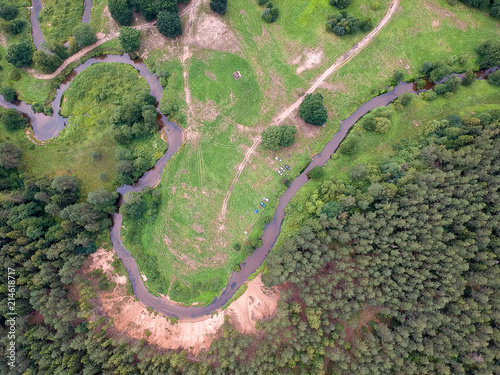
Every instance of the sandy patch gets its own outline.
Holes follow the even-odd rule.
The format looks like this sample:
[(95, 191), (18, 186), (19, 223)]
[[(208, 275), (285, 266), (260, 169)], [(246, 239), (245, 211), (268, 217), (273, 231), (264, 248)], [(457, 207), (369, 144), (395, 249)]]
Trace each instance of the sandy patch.
[(127, 282), (127, 277), (118, 275), (119, 274), (114, 273), (114, 268), (111, 263), (116, 259), (114, 251), (108, 251), (103, 248), (99, 248), (97, 251), (89, 256), (86, 261), (89, 267), (93, 270), (101, 269), (108, 277), (111, 281), (117, 284), (121, 285), (125, 285)]
[(436, 19), (432, 21), (432, 27), (435, 32), (438, 28), (440, 24), (440, 21)]
[(319, 86), (320, 88), (324, 88), (332, 92), (342, 92), (342, 93), (347, 91), (347, 87), (341, 82), (330, 83), (330, 82), (323, 81)]
[(293, 65), (298, 65), (296, 72), (296, 74), (300, 74), (301, 72), (315, 68), (321, 65), (325, 57), (323, 50), (317, 48), (315, 49), (306, 49), (302, 52), (300, 52), (292, 57), (288, 60), (288, 64)]
[(192, 99), (191, 109), (193, 117), (200, 121), (200, 122), (209, 121), (211, 122), (216, 120), (220, 113), (219, 109), (214, 101), (208, 99), (204, 102), (194, 99)]
[(231, 53), (241, 52), (241, 48), (240, 44), (231, 30), (226, 24), (221, 17), (211, 14), (202, 14), (200, 18), (196, 20), (195, 29), (193, 36), (194, 40), (193, 43), (198, 46), (203, 48), (215, 50), (223, 52), (233, 52)]
[[(113, 319), (115, 327), (120, 331), (124, 331), (133, 338), (140, 339), (144, 338), (150, 344), (155, 344), (167, 349), (173, 349), (184, 348), (195, 355), (204, 349), (208, 349), (211, 343), (217, 335), (227, 315), (238, 330), (243, 333), (256, 333), (255, 325), (257, 321), (273, 314), (276, 310), (279, 294), (277, 290), (264, 288), (259, 276), (248, 284), (248, 289), (239, 299), (231, 304), (227, 310), (220, 311), (212, 316), (201, 317), (194, 320), (183, 320), (173, 325), (165, 315), (149, 313), (143, 305), (132, 297), (126, 295), (125, 288), (119, 288), (115, 291), (101, 293), (100, 297), (104, 311), (108, 317)], [(145, 332), (151, 332), (148, 338)]]
[(194, 223), (192, 227), (193, 229), (193, 230), (200, 234), (203, 234), (204, 232), (204, 227), (201, 225), (195, 224)]

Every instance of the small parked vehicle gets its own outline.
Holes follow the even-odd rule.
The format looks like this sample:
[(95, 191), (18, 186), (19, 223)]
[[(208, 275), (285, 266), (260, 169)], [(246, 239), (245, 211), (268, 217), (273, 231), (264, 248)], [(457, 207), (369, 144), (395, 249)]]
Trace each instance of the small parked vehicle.
[(287, 165), (285, 165), (285, 168), (288, 170), (290, 170), (290, 167)]
[(269, 202), (269, 199), (265, 197), (263, 197), (263, 201), (268, 202)]
[(283, 173), (279, 170), (277, 172), (281, 177)]
[(260, 204), (262, 207), (266, 207), (266, 206), (261, 200)]
[(279, 168), (281, 172), (285, 172), (285, 168), (281, 167)]
[(277, 157), (275, 157), (275, 160), (278, 161), (280, 159)]

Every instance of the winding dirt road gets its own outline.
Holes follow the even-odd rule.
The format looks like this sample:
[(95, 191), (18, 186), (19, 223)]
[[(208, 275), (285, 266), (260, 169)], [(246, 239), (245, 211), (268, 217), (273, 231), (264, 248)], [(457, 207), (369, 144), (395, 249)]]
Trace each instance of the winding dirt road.
[[(68, 65), (74, 62), (79, 60), (89, 52), (108, 41), (118, 37), (120, 33), (111, 33), (106, 35), (101, 33), (99, 33), (96, 35), (98, 39), (95, 43), (85, 47), (64, 61), (62, 65), (54, 72), (50, 74), (40, 74), (33, 70), (30, 70), (30, 74), (34, 77), (38, 79), (44, 79), (42, 80), (52, 79), (59, 75)], [(143, 30), (157, 26), (156, 25), (156, 21), (152, 21), (152, 22), (133, 27), (138, 30)], [(194, 1), (179, 13), (179, 18), (188, 12), (189, 12), (193, 4), (198, 2)]]
[[(278, 126), (299, 107), (305, 96), (314, 92), (325, 79), (338, 70), (357, 55), (370, 44), (392, 17), (400, 4), (400, 0), (394, 0), (390, 5), (386, 14), (376, 27), (352, 48), (339, 58), (326, 70), (318, 77), (304, 95), (282, 112), (273, 120), (271, 126)], [(252, 154), (262, 140), (258, 137), (244, 155), (244, 160), (237, 166), (237, 173), (230, 186), (223, 201), (220, 217), (224, 222), (227, 208), (227, 204), (235, 185), (238, 181), (241, 174)]]

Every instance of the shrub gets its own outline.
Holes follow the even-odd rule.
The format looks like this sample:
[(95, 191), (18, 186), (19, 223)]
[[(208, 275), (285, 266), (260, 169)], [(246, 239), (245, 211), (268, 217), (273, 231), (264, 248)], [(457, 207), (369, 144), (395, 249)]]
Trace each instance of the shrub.
[(258, 5), (262, 6), (266, 4), (269, 0), (257, 0)]
[(96, 150), (95, 150), (91, 152), (91, 158), (94, 160), (100, 160), (102, 155), (101, 155), (100, 151)]
[(9, 45), (5, 59), (10, 63), (16, 67), (21, 68), (28, 67), (32, 62), (33, 52), (31, 43), (25, 42), (21, 42), (21, 43)]
[(359, 150), (359, 141), (360, 143), (359, 137), (355, 136), (348, 136), (342, 143), (339, 149), (340, 153), (348, 155), (352, 155), (358, 152)]
[(307, 124), (311, 124), (316, 126), (320, 126), (324, 124), (328, 118), (328, 114), (326, 109), (323, 104), (323, 96), (319, 93), (314, 94), (307, 94), (304, 99), (300, 105), (299, 110), (299, 115)]
[(497, 71), (488, 75), (488, 83), (495, 86), (500, 86), (500, 70), (497, 70)]
[(14, 81), (19, 81), (21, 77), (21, 73), (20, 70), (16, 69), (13, 69), (9, 74), (9, 80)]
[(326, 25), (326, 31), (335, 33), (338, 36), (342, 36), (347, 34), (351, 34), (356, 32), (360, 26), (360, 21), (357, 17), (349, 16), (344, 10), (340, 14), (336, 15), (329, 15)]
[(27, 120), (14, 109), (6, 109), (3, 114), (1, 118), (1, 121), (4, 125), (8, 131), (13, 131), (24, 128), (27, 124)]
[(140, 41), (141, 31), (131, 27), (122, 27), (120, 30), (119, 41), (123, 50), (127, 53), (135, 51), (139, 49), (140, 45)]
[(398, 98), (399, 103), (403, 106), (406, 106), (410, 104), (414, 97), (414, 95), (408, 92), (403, 92)]
[(330, 0), (329, 3), (331, 6), (335, 6), (340, 9), (344, 9), (350, 5), (352, 1), (353, 0)]
[(397, 85), (402, 81), (404, 80), (405, 74), (404, 72), (400, 70), (395, 70), (397, 71), (394, 71), (392, 79), (392, 83), (393, 85)]
[(324, 168), (320, 166), (316, 166), (312, 168), (307, 174), (310, 179), (317, 180), (322, 178), (325, 174)]
[(276, 21), (279, 15), (279, 8), (275, 7), (271, 7), (273, 8), (266, 8), (263, 12), (262, 17), (266, 23), (272, 23)]
[(295, 142), (295, 137), (294, 135), (297, 131), (295, 126), (289, 126), (281, 125), (277, 127), (275, 126), (270, 126), (262, 132), (262, 143), (264, 147), (277, 152), (279, 147), (287, 147)]
[(109, 11), (113, 19), (121, 26), (130, 26), (132, 19), (132, 9), (128, 5), (127, 0), (108, 0), (108, 5)]
[(45, 73), (53, 73), (62, 63), (61, 59), (58, 55), (44, 52), (43, 50), (39, 50), (34, 53), (33, 61), (39, 70)]
[(224, 15), (226, 11), (227, 5), (227, 0), (211, 0), (210, 3), (210, 9), (215, 12), (221, 15)]
[(15, 35), (20, 34), (24, 29), (26, 25), (26, 22), (23, 20), (12, 20), (8, 26), (8, 32)]
[(471, 70), (470, 69), (466, 71), (465, 75), (462, 79), (462, 85), (464, 86), (468, 86), (472, 84), (475, 81), (476, 77), (475, 73)]
[(1, 89), (0, 94), (3, 95), (4, 98), (7, 102), (12, 103), (17, 100), (17, 94), (15, 90), (13, 88), (9, 87), (5, 87)]
[(181, 24), (180, 19), (177, 13), (173, 13), (164, 11), (158, 12), (157, 27), (159, 32), (165, 36), (170, 38), (174, 38), (182, 34), (182, 28)]
[(15, 19), (16, 18), (18, 14), (18, 10), (16, 6), (12, 5), (4, 4), (0, 4), (0, 17), (7, 21), (11, 21)]
[(436, 99), (437, 95), (435, 91), (431, 90), (427, 90), (427, 91), (420, 94), (420, 96), (423, 100), (428, 101), (432, 101)]
[(96, 43), (97, 39), (94, 32), (89, 24), (85, 23), (81, 23), (73, 28), (73, 36), (76, 42), (80, 47), (84, 47)]

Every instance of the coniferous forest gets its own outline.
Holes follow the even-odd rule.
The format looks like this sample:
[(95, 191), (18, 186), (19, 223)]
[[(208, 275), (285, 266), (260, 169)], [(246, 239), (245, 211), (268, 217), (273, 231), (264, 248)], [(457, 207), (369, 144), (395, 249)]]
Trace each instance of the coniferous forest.
[[(489, 110), (462, 117), (454, 115), (428, 122), (418, 138), (397, 144), (395, 155), (373, 168), (358, 164), (351, 172), (349, 182), (324, 181), (315, 199), (323, 200), (322, 208), (305, 220), (299, 232), (270, 253), (263, 279), (268, 286), (281, 285), (281, 300), (275, 317), (259, 323), (260, 332), (257, 336), (240, 334), (227, 322), (210, 348), (195, 360), (185, 352), (163, 352), (144, 343), (116, 340), (109, 334), (113, 324), (104, 320), (90, 323), (86, 321), (95, 281), (102, 290), (110, 286), (96, 274), (86, 279), (78, 271), (86, 256), (95, 250), (99, 234), (110, 225), (109, 213), (115, 210), (116, 194), (100, 189), (81, 199), (77, 180), (70, 176), (34, 179), (23, 173), (21, 150), (8, 143), (2, 143), (0, 223), (1, 266), (4, 276), (15, 271), (16, 289), (17, 367), (11, 368), (2, 360), (2, 373), (47, 374), (275, 374), (279, 373), (344, 374), (495, 374), (500, 372), (499, 248), (500, 110)], [(2, 328), (9, 330), (9, 287), (2, 283)], [(69, 296), (70, 284), (80, 284), (81, 298), (79, 302)], [(9, 346), (8, 334), (2, 336), (2, 352), (6, 353)]]

